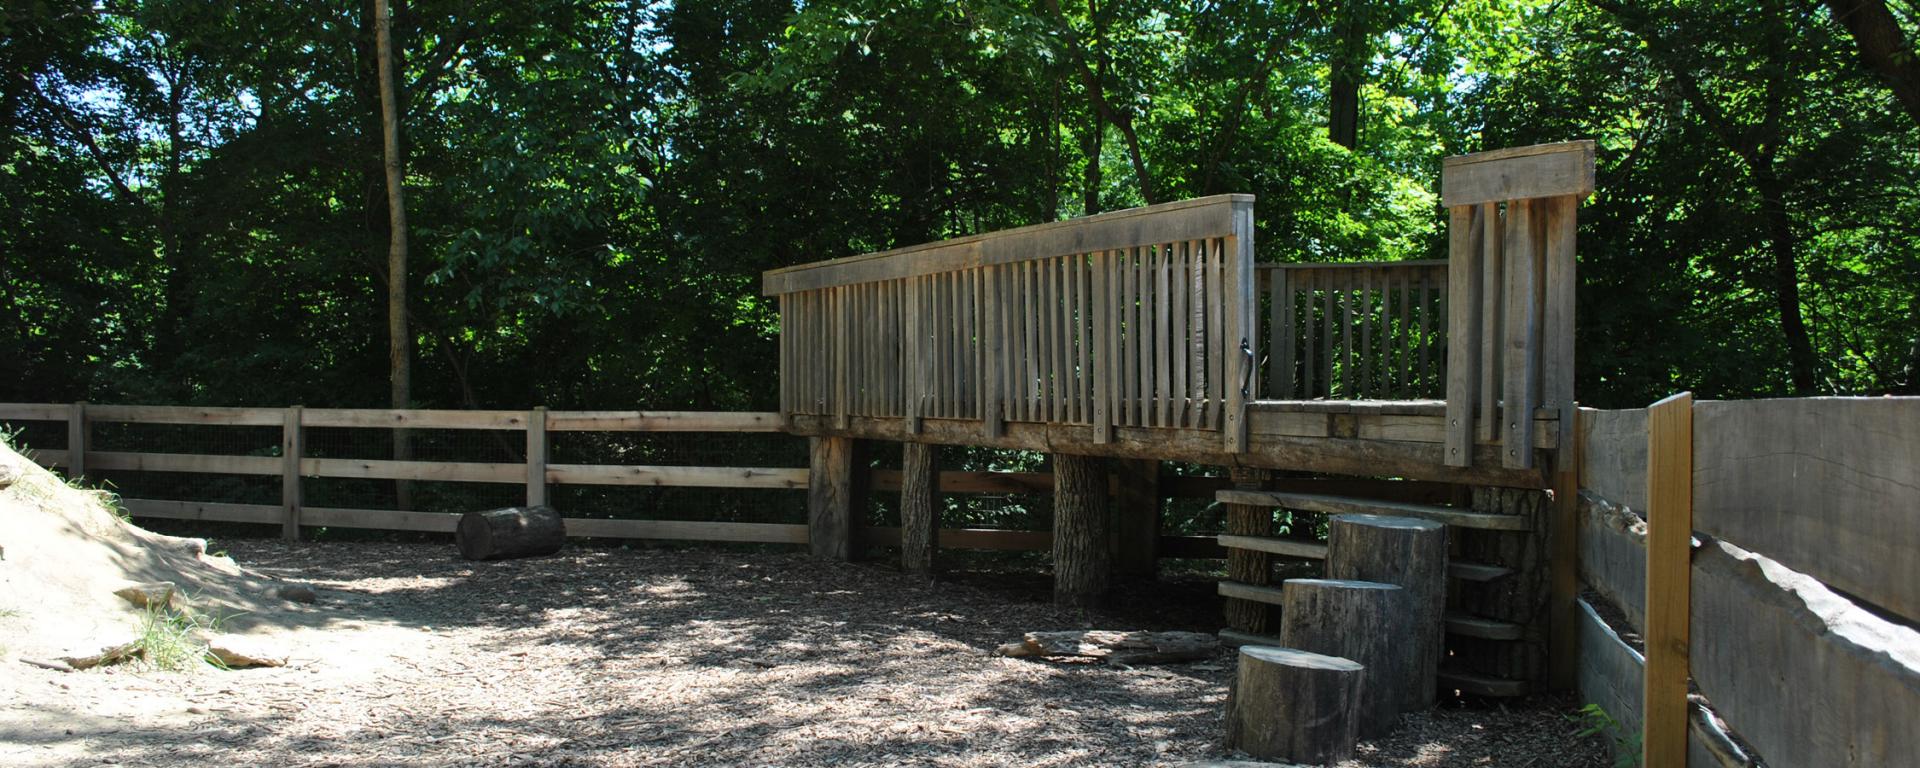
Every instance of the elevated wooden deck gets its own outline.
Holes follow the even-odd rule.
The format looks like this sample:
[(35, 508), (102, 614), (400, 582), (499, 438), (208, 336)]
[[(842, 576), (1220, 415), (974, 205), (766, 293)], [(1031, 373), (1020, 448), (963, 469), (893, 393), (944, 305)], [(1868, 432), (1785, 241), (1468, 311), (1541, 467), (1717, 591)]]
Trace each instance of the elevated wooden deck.
[(1223, 194), (770, 271), (762, 290), (780, 299), (782, 415), (794, 434), (952, 444), (1511, 486), (1545, 487), (1564, 413), (1572, 413), (1575, 206), (1592, 188), (1592, 144), (1573, 142), (1449, 159), (1442, 193), (1451, 218), (1448, 260), (1323, 264), (1255, 264), (1252, 196)]

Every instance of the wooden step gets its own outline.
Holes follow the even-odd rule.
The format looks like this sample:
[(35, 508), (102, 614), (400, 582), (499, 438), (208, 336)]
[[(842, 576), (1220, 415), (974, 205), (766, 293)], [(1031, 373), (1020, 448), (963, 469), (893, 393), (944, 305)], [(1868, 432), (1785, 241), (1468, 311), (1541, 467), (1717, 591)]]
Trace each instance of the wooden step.
[(1464, 528), (1488, 530), (1523, 531), (1530, 529), (1527, 520), (1521, 516), (1483, 513), (1438, 506), (1294, 492), (1227, 489), (1216, 492), (1216, 500), (1222, 503), (1285, 508), (1334, 514), (1367, 514), (1421, 518)]
[(1443, 689), (1453, 689), (1469, 694), (1494, 697), (1516, 697), (1525, 695), (1528, 690), (1527, 682), (1472, 673), (1442, 670), (1438, 675), (1438, 681)]
[(1230, 629), (1222, 629), (1215, 633), (1223, 645), (1232, 648), (1236, 648), (1246, 645), (1281, 647), (1281, 643), (1277, 637), (1262, 635)]
[(1218, 583), (1218, 594), (1225, 597), (1242, 599), (1274, 605), (1282, 605), (1282, 591), (1279, 587), (1254, 585), (1233, 581), (1224, 580)]
[(1523, 634), (1523, 626), (1515, 623), (1457, 613), (1448, 613), (1445, 618), (1445, 627), (1448, 634), (1494, 640), (1519, 640)]
[(1449, 575), (1460, 580), (1474, 582), (1491, 582), (1512, 574), (1512, 570), (1503, 566), (1463, 561), (1449, 561)]

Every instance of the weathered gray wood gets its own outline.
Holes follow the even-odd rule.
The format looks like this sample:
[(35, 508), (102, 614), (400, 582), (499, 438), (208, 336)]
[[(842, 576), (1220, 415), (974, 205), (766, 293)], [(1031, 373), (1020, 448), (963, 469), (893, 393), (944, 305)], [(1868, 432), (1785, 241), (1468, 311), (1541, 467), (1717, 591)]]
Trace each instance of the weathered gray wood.
[(774, 433), (781, 431), (782, 417), (780, 413), (768, 412), (590, 411), (548, 411), (546, 428), (548, 432), (584, 431), (711, 432)]
[(909, 573), (928, 574), (935, 570), (939, 543), (940, 509), (940, 473), (937, 464), (938, 450), (933, 446), (920, 443), (906, 443), (903, 447), (900, 489), (901, 495), (901, 568)]
[(84, 482), (90, 462), (90, 437), (91, 433), (86, 401), (72, 403), (67, 416), (67, 447), (66, 466), (68, 479), (73, 482)]
[(809, 439), (811, 460), (808, 482), (808, 539), (813, 557), (842, 561), (851, 560), (855, 510), (853, 440), (840, 437), (817, 437)]
[(526, 433), (527, 489), (526, 496), (528, 506), (546, 506), (548, 502), (547, 473), (548, 447), (547, 429), (548, 413), (544, 407), (537, 407), (529, 414)]
[(1110, 462), (1113, 520), (1114, 575), (1119, 580), (1150, 580), (1156, 575), (1161, 517), (1161, 495), (1158, 485), (1159, 463), (1151, 460), (1121, 460)]
[(89, 406), (88, 415), (93, 421), (159, 424), (194, 424), (240, 426), (279, 426), (284, 418), (281, 409), (150, 405), (96, 405)]
[(1920, 398), (1811, 398), (1805, 399), (1697, 403), (1695, 413), (1696, 442), (1693, 489), (1696, 530), (1762, 554), (1913, 621), (1920, 621), (1920, 490)]
[(1444, 206), (1449, 207), (1522, 199), (1572, 195), (1583, 198), (1594, 190), (1594, 142), (1589, 139), (1559, 143), (1504, 149), (1447, 158), (1443, 161), (1441, 192)]
[(1405, 651), (1411, 659), (1408, 682), (1396, 690), (1401, 711), (1421, 710), (1433, 704), (1437, 690), (1435, 681), (1443, 646), (1443, 615), (1446, 595), (1447, 541), (1445, 525), (1430, 521), (1403, 517), (1343, 514), (1329, 520), (1327, 574), (1329, 578), (1396, 584), (1404, 589), (1406, 618)]
[(1244, 645), (1239, 652), (1238, 674), (1228, 700), (1226, 722), (1226, 745), (1258, 758), (1316, 764), (1331, 764), (1350, 758), (1356, 741), (1360, 719), (1361, 694), (1364, 690), (1363, 665), (1347, 659), (1283, 648)]
[(1221, 424), (1226, 452), (1243, 453), (1248, 442), (1246, 404), (1253, 396), (1261, 345), (1256, 323), (1258, 303), (1253, 272), (1255, 258), (1253, 214), (1251, 204), (1234, 209), (1233, 234), (1223, 242), (1223, 291), (1219, 301), (1225, 320), (1224, 337), (1215, 342), (1214, 349), (1225, 353), (1224, 412)]
[(292, 406), (285, 410), (281, 444), (282, 456), (282, 538), (289, 541), (297, 541), (300, 535), (302, 499), (302, 481), (300, 473), (300, 465), (304, 452), (304, 430), (302, 424), (302, 406)]
[(1230, 549), (1244, 549), (1298, 559), (1324, 560), (1326, 555), (1326, 544), (1267, 536), (1222, 534), (1215, 538), (1221, 546)]
[(1504, 466), (1517, 469), (1530, 468), (1532, 459), (1532, 426), (1529, 417), (1537, 403), (1540, 323), (1538, 255), (1535, 233), (1534, 204), (1523, 200), (1510, 203), (1507, 212), (1505, 295), (1503, 356), (1504, 370), (1499, 432), (1503, 441), (1502, 459)]
[(1225, 503), (1279, 507), (1332, 514), (1362, 514), (1418, 518), (1466, 528), (1493, 530), (1527, 530), (1530, 522), (1519, 516), (1480, 512), (1428, 505), (1297, 492), (1230, 489), (1216, 493), (1215, 500)]
[(545, 469), (546, 482), (558, 484), (701, 487), (783, 489), (808, 488), (809, 470), (805, 468), (717, 467), (651, 466), (637, 465), (588, 465), (548, 464)]
[(1480, 315), (1472, 309), (1480, 305), (1480, 250), (1477, 246), (1485, 225), (1480, 209), (1464, 206), (1450, 207), (1449, 240), (1450, 255), (1447, 286), (1448, 308), (1448, 339), (1446, 385), (1446, 440), (1444, 446), (1444, 464), (1453, 467), (1471, 466), (1473, 458), (1474, 434), (1472, 427), (1477, 393), (1481, 326)]
[(1104, 460), (1088, 456), (1055, 453), (1053, 458), (1056, 486), (1052, 551), (1054, 570), (1054, 600), (1057, 605), (1076, 607), (1095, 606), (1104, 600), (1112, 579), (1111, 547), (1109, 533), (1110, 518)]
[(1645, 718), (1643, 748), (1649, 764), (1671, 765), (1684, 760), (1686, 747), (1690, 614), (1689, 564), (1692, 530), (1691, 496), (1693, 443), (1692, 396), (1682, 392), (1653, 404), (1648, 410), (1648, 509), (1647, 596), (1645, 632), (1647, 653), (1643, 714)]
[[(522, 484), (526, 481), (526, 469), (523, 463), (447, 462), (308, 458), (301, 460), (301, 474), (310, 477), (475, 482)], [(196, 458), (214, 460), (210, 469), (206, 463), (196, 463), (201, 468), (172, 470), (230, 473), (277, 474), (277, 469), (270, 471), (252, 471), (251, 457), (173, 457), (179, 459)], [(145, 457), (147, 466), (156, 466), (153, 460), (166, 456), (162, 454), (130, 454), (136, 457)], [(266, 463), (275, 463), (275, 459), (267, 458)]]
[(1580, 487), (1610, 502), (1640, 512), (1646, 509), (1647, 433), (1647, 414), (1645, 409), (1605, 410), (1580, 408), (1582, 446), (1578, 450)]
[[(1905, 765), (1920, 753), (1920, 669), (1920, 633), (1910, 626), (1892, 623), (1860, 608), (1807, 575), (1717, 540), (1696, 551), (1692, 562), (1690, 671), (1701, 692), (1768, 764), (1784, 766)], [(1791, 696), (1792, 706), (1783, 706), (1783, 696)]]
[(121, 498), (120, 503), (131, 516), (170, 519), (273, 524), (281, 524), (284, 519), (284, 508), (278, 505), (260, 504), (245, 504)]
[[(1479, 353), (1478, 415), (1476, 430), (1480, 441), (1492, 441), (1499, 437), (1499, 404), (1503, 398), (1504, 340), (1507, 328), (1504, 315), (1506, 259), (1508, 246), (1505, 236), (1508, 230), (1494, 204), (1486, 203), (1479, 206), (1486, 223), (1481, 233), (1481, 287)], [(1460, 310), (1472, 311), (1461, 306)]]
[(1366, 668), (1360, 692), (1358, 736), (1371, 738), (1388, 734), (1396, 724), (1404, 703), (1432, 693), (1433, 680), (1420, 678), (1416, 669), (1417, 662), (1404, 643), (1404, 638), (1418, 630), (1412, 613), (1406, 610), (1407, 597), (1400, 586), (1376, 582), (1332, 579), (1289, 579), (1282, 584), (1283, 598), (1279, 639), (1284, 647), (1352, 660)]
[(1645, 626), (1646, 564), (1646, 524), (1640, 517), (1624, 507), (1612, 504), (1591, 494), (1583, 494), (1580, 505), (1579, 542), (1579, 566), (1581, 579), (1590, 587), (1621, 608), (1630, 624), (1636, 631)]
[(526, 411), (486, 411), (391, 409), (310, 409), (305, 416), (305, 426), (310, 427), (332, 427), (418, 429), (470, 429), (515, 430), (524, 428)]
[[(143, 471), (281, 476), (282, 461), (279, 457), (222, 455), (110, 452), (89, 450), (84, 453), (85, 466), (80, 466), (76, 451), (69, 451), (69, 475), (73, 475), (77, 466), (81, 472), (100, 470)], [(314, 475), (310, 470), (303, 474)], [(504, 465), (516, 468), (520, 465)]]
[(466, 513), (460, 517), (456, 532), (456, 542), (462, 556), (469, 560), (491, 560), (546, 555), (559, 551), (566, 538), (565, 525), (559, 513), (547, 506), (528, 506)]
[(1084, 631), (1026, 632), (1021, 642), (1002, 645), (995, 650), (997, 655), (1011, 657), (1066, 657), (1099, 659), (1110, 664), (1123, 666), (1212, 659), (1220, 648), (1220, 640), (1212, 634), (1181, 631), (1133, 631), (1085, 630)]

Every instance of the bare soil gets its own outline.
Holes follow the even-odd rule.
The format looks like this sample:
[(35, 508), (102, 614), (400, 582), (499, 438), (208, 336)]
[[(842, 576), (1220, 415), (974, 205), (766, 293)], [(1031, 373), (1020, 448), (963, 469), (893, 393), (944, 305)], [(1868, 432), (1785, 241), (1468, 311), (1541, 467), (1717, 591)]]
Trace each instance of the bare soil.
[[(1227, 651), (1210, 661), (1130, 669), (994, 657), (989, 651), (1026, 631), (1088, 628), (1213, 629), (1219, 615), (1210, 580), (1176, 580), (1124, 590), (1111, 611), (1086, 614), (1051, 607), (1043, 574), (969, 570), (930, 584), (879, 564), (823, 564), (796, 554), (714, 549), (572, 547), (555, 557), (491, 563), (461, 562), (450, 545), (227, 541), (233, 557), (253, 571), (319, 588), (318, 608), (272, 634), (295, 658), (288, 668), (164, 673), (122, 667), (63, 673), (12, 662), (0, 669), (0, 765), (341, 766), (472, 764), (570, 766), (969, 766), (1166, 765), (1233, 757), (1220, 749), (1222, 713), (1234, 658)], [(1428, 713), (1406, 716), (1393, 738), (1363, 745), (1359, 766), (1603, 766), (1601, 745), (1574, 737), (1571, 698), (1539, 698), (1505, 705), (1454, 701)]]

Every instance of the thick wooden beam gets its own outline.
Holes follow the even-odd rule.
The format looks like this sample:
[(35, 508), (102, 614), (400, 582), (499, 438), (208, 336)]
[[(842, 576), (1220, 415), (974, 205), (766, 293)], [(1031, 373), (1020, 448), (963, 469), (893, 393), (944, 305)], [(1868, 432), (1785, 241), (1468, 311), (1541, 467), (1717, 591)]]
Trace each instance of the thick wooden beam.
[(535, 407), (529, 415), (526, 432), (526, 446), (527, 480), (526, 503), (527, 507), (544, 506), (548, 504), (547, 470), (548, 450), (547, 428), (549, 415), (545, 407)]
[(1648, 409), (1648, 521), (1646, 659), (1643, 752), (1647, 765), (1684, 765), (1687, 746), (1691, 582), (1693, 403), (1690, 393), (1682, 393), (1660, 401)]
[(1104, 600), (1112, 578), (1107, 481), (1103, 461), (1095, 457), (1057, 453), (1053, 458), (1056, 487), (1052, 549), (1054, 568), (1054, 599), (1056, 604), (1069, 607), (1092, 607)]
[(83, 481), (87, 470), (90, 433), (86, 402), (79, 401), (72, 404), (67, 419), (68, 432), (67, 463), (67, 476), (70, 481), (79, 482)]
[(929, 574), (935, 571), (938, 552), (941, 502), (939, 495), (938, 447), (920, 443), (907, 443), (902, 446), (903, 452), (900, 491), (901, 542), (900, 557), (902, 569), (910, 573)]
[(289, 541), (297, 541), (300, 535), (302, 499), (301, 460), (304, 453), (304, 436), (302, 407), (297, 405), (285, 409), (282, 440), (282, 538)]
[(864, 505), (856, 499), (855, 474), (855, 440), (839, 437), (818, 437), (810, 439), (809, 507), (808, 538), (811, 553), (818, 558), (843, 561), (851, 560), (856, 510), (864, 512)]

